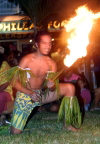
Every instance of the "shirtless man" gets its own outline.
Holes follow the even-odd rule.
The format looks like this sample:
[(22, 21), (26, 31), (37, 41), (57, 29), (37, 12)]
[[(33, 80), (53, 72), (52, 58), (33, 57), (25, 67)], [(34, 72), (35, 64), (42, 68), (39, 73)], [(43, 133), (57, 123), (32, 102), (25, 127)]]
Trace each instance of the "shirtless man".
[[(15, 107), (13, 113), (12, 119), (11, 134), (19, 134), (22, 132), (28, 118), (31, 112), (35, 106), (39, 106), (40, 104), (40, 91), (46, 78), (48, 71), (51, 71), (56, 72), (57, 70), (56, 64), (55, 63), (48, 55), (51, 49), (52, 41), (51, 36), (46, 32), (40, 32), (36, 37), (36, 41), (37, 51), (34, 53), (29, 54), (22, 58), (22, 59), (19, 65), (22, 68), (29, 68), (34, 75), (35, 75), (34, 77), (28, 76), (28, 80), (27, 87), (23, 87), (19, 82), (16, 82), (15, 88), (17, 89), (17, 96), (15, 102)], [(58, 99), (56, 90), (54, 89), (53, 91), (52, 89), (54, 86), (54, 82), (50, 80), (49, 82), (48, 80), (47, 87), (49, 88), (49, 92), (45, 98), (42, 94), (41, 103), (43, 104), (48, 103), (54, 101)], [(71, 84), (59, 83), (60, 96), (74, 96), (75, 94), (75, 87)]]

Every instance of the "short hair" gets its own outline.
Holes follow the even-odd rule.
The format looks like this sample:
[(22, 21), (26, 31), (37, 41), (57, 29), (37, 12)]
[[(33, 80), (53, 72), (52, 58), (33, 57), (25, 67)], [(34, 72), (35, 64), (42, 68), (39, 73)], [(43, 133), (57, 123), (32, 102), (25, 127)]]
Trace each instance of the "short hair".
[(50, 33), (47, 31), (40, 31), (36, 34), (35, 38), (35, 42), (39, 43), (41, 38), (41, 36), (46, 35), (50, 36), (51, 37)]

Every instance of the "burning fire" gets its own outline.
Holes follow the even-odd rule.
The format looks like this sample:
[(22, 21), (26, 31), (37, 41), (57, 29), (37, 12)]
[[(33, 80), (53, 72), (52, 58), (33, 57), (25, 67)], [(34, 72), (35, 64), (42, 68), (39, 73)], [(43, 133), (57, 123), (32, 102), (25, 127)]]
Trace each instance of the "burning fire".
[(87, 50), (86, 49), (89, 43), (89, 34), (92, 29), (94, 22), (94, 20), (100, 18), (100, 12), (99, 12), (95, 14), (91, 11), (85, 6), (83, 6), (79, 7), (76, 11), (76, 16), (70, 19), (65, 26), (66, 30), (69, 34), (69, 38), (67, 39), (68, 47), (69, 51), (70, 49), (70, 54), (66, 56), (64, 60), (64, 64), (69, 67), (79, 58), (86, 56), (87, 52)]

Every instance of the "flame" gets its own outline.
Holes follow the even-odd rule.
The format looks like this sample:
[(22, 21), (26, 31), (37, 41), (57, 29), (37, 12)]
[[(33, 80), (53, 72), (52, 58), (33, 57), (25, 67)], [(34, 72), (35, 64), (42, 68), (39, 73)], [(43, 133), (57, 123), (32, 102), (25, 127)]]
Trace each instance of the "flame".
[(67, 39), (68, 47), (69, 51), (70, 49), (70, 54), (66, 56), (64, 60), (64, 64), (69, 67), (79, 58), (86, 56), (87, 52), (87, 50), (86, 49), (89, 43), (89, 35), (92, 29), (94, 22), (94, 20), (100, 18), (100, 12), (99, 12), (95, 14), (91, 11), (85, 6), (83, 6), (79, 7), (76, 11), (76, 16), (70, 19), (69, 20), (65, 26), (67, 34), (68, 32), (69, 34), (69, 38)]

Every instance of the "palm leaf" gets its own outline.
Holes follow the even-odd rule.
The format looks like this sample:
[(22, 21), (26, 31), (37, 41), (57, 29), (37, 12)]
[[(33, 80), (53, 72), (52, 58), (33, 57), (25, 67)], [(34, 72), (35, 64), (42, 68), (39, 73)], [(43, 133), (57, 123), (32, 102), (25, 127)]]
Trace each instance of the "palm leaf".
[(0, 74), (0, 76), (1, 78), (5, 76), (6, 77), (8, 82), (10, 82), (14, 85), (17, 79), (19, 79), (19, 80), (23, 86), (25, 86), (27, 79), (27, 73), (29, 73), (33, 78), (34, 76), (30, 70), (19, 68), (21, 67), (16, 66), (14, 67), (13, 67), (6, 71)]
[[(59, 72), (55, 72), (49, 71), (47, 75), (47, 79), (46, 82), (50, 79), (51, 80), (53, 80), (56, 76), (58, 73)], [(55, 79), (54, 81), (57, 93), (58, 98), (58, 100), (60, 96), (59, 95), (59, 79)], [(47, 83), (45, 83), (45, 84), (46, 84)]]
[(78, 101), (76, 97), (75, 96), (73, 97), (65, 97), (63, 98), (59, 109), (58, 116), (58, 120), (64, 120), (66, 124), (67, 125), (71, 125), (77, 128), (79, 128), (80, 127), (82, 122), (80, 109)]
[(58, 120), (63, 120), (65, 116), (65, 100), (63, 98), (59, 109), (58, 116)]

